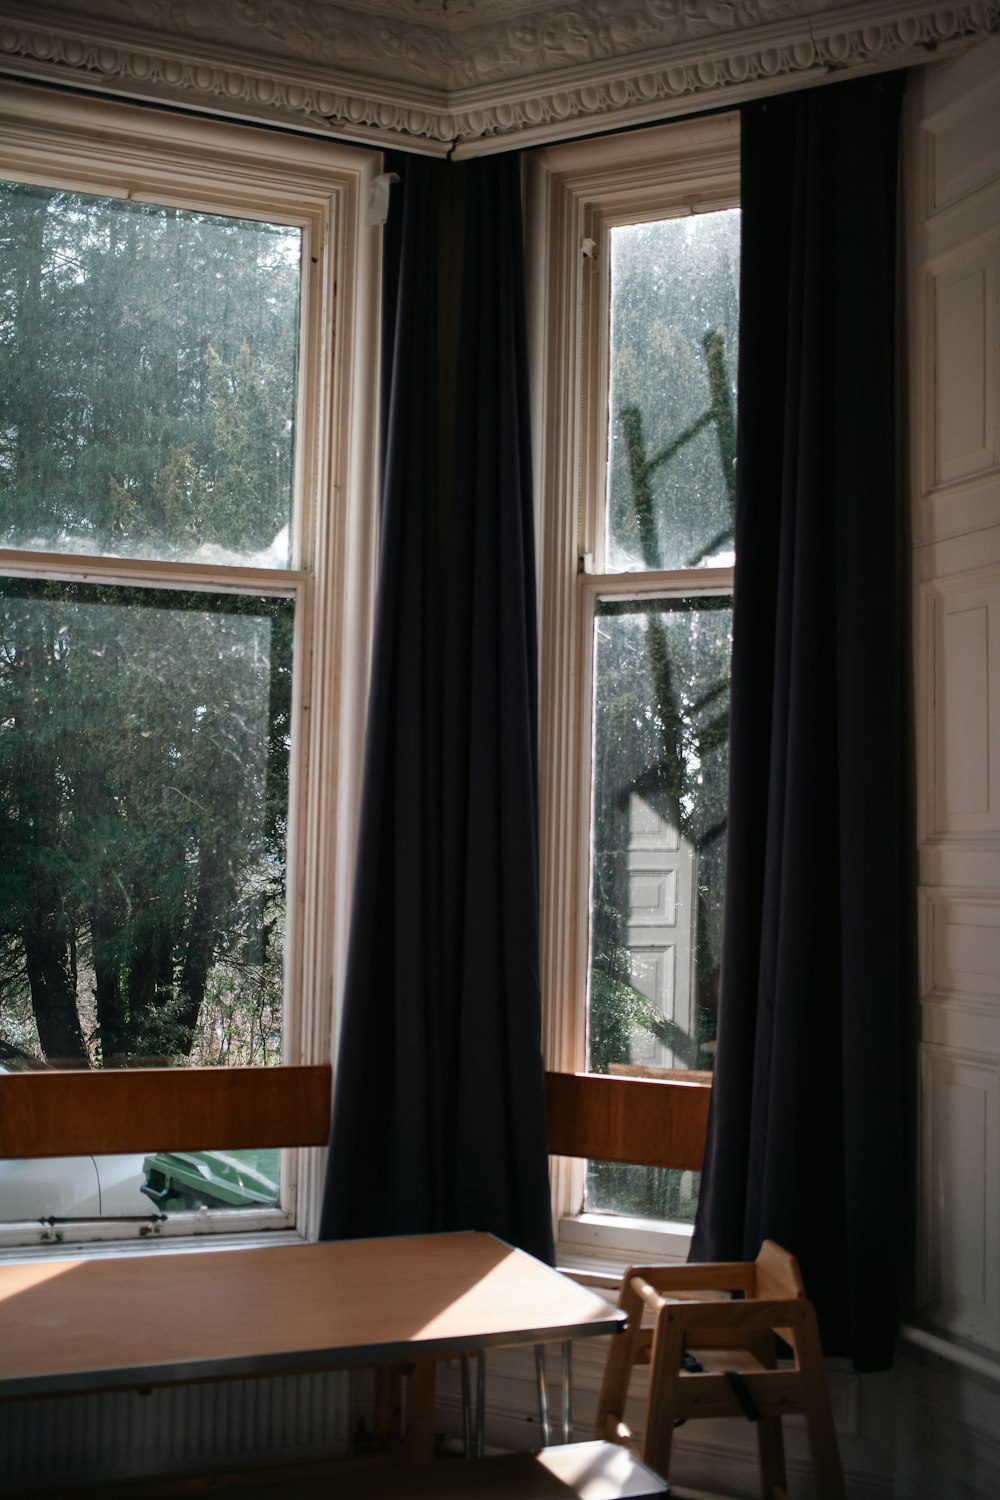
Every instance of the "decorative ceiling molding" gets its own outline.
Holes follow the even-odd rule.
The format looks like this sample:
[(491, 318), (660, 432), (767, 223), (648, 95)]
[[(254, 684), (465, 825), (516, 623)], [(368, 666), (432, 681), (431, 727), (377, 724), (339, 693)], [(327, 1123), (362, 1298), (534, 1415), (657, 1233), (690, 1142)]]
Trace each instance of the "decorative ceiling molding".
[(934, 0), (869, 0), (848, 5), (839, 0), (240, 0), (238, 0), (0, 0), (0, 71), (358, 140), (466, 156), (661, 119), (815, 82), (850, 71), (905, 67), (1000, 27), (1000, 0), (970, 0), (945, 6)]

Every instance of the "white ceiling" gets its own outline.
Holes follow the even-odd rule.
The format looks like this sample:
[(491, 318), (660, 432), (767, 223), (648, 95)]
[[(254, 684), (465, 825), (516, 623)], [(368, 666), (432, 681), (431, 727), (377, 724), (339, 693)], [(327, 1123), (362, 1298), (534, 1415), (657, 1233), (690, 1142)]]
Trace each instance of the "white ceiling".
[(926, 61), (1000, 25), (1000, 0), (754, 0), (352, 0), (0, 0), (0, 70), (358, 139), (442, 154), (469, 155), (639, 123), (835, 78), (850, 70), (882, 70)]

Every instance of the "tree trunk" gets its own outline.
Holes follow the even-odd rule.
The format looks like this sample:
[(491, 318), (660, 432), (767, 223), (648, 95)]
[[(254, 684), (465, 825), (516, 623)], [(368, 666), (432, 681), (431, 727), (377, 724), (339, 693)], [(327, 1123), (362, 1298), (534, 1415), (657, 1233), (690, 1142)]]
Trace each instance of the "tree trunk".
[(106, 909), (97, 909), (90, 912), (92, 958), (95, 978), (94, 991), (102, 1057), (105, 1066), (112, 1064), (114, 1059), (122, 1056), (128, 1051), (127, 1016), (120, 984), (120, 923), (117, 913), (110, 914)]
[(23, 940), (34, 1015), (43, 1054), (48, 1062), (65, 1067), (88, 1066), (88, 1057), (76, 1006), (76, 980), (72, 938), (67, 922), (58, 910), (45, 913), (36, 909), (23, 935)]
[(199, 862), (198, 891), (192, 915), (186, 952), (179, 988), (185, 1002), (179, 1017), (189, 1039), (185, 1050), (189, 1054), (194, 1043), (202, 1004), (215, 952), (218, 918), (228, 898), (231, 881), (225, 858), (215, 844), (202, 851)]

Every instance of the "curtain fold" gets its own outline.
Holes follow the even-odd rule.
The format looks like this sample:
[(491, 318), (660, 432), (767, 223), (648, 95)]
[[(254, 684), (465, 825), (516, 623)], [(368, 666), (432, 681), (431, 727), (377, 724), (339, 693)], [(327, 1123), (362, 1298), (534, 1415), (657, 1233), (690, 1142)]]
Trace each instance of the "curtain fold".
[[(321, 1236), (328, 1238), (471, 1228), (488, 1230), (550, 1261), (553, 1257), (540, 1037), (534, 561), (518, 159), (502, 157), (457, 166), (393, 153), (385, 168), (398, 173), (383, 253), (383, 469), (380, 573), (357, 870)], [(438, 244), (455, 245), (456, 210), (460, 213), (462, 276), (438, 257)]]
[(445, 914), (456, 957), (458, 1119), (461, 1125), (456, 1174), (457, 1209), (465, 1222), (510, 1226), (507, 1236), (546, 1260), (554, 1261), (541, 1043), (537, 765), (537, 664), (534, 534), (519, 157), (507, 155), (470, 163), (466, 175), (465, 263), (458, 365), (450, 568), (451, 586), (444, 697), (444, 777), (454, 796), (455, 825), (448, 828), (445, 891), (459, 899)]
[(742, 113), (742, 228), (736, 550), (727, 886), (716, 1071), (692, 1260), (752, 1258), (768, 1236), (799, 1256), (808, 1293), (817, 1305), (826, 1353), (851, 1356), (859, 1370), (891, 1365), (899, 1274), (902, 1171), (900, 1054), (902, 981), (906, 968), (902, 587), (902, 548), (894, 455), (894, 358), (896, 177), (899, 78), (861, 80), (745, 106)]

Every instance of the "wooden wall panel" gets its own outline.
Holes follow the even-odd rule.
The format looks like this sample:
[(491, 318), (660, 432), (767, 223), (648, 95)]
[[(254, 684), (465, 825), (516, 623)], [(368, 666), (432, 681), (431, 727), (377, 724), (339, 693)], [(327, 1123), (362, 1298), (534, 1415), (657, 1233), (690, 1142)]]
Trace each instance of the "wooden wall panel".
[(329, 1065), (262, 1068), (192, 1068), (8, 1074), (0, 1077), (0, 1159), (141, 1151), (326, 1145), (330, 1121), (331, 1071)]

